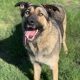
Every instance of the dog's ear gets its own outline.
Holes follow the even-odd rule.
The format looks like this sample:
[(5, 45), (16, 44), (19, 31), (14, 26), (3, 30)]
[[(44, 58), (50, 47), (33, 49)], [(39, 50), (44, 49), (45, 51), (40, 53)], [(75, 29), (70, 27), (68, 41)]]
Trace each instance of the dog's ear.
[(20, 9), (23, 9), (28, 7), (32, 4), (28, 2), (22, 2), (24, 1), (20, 2), (19, 2), (15, 4), (15, 7), (20, 7)]
[(43, 5), (43, 6), (46, 10), (49, 16), (49, 17), (53, 19), (59, 23), (61, 23), (64, 19), (65, 15), (65, 11), (62, 5), (52, 4), (54, 5)]
[(51, 18), (55, 13), (57, 10), (59, 13), (59, 9), (56, 5), (52, 5), (44, 4), (46, 5), (42, 5), (46, 10), (48, 13)]
[(19, 2), (15, 4), (15, 7), (19, 7), (21, 11), (21, 16), (23, 17), (25, 12), (28, 7), (32, 5), (32, 4), (28, 2), (22, 2), (24, 1), (20, 2)]
[(59, 9), (56, 4), (55, 6), (54, 4), (52, 5), (45, 4), (45, 5), (42, 4), (44, 8), (48, 9), (46, 10), (50, 10), (50, 9), (54, 11), (59, 11)]

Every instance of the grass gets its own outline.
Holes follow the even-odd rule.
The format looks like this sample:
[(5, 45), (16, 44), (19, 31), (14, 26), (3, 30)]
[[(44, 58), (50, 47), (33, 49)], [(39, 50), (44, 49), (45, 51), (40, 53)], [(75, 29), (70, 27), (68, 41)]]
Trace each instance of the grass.
[[(24, 48), (22, 44), (22, 38), (21, 23), (20, 25), (21, 20), (20, 16), (19, 9), (15, 8), (14, 6), (16, 2), (21, 1), (21, 0), (0, 0), (0, 80), (32, 80), (33, 75), (33, 71), (32, 66), (28, 59), (28, 57)], [(66, 56), (63, 51), (62, 49), (60, 56), (59, 69), (59, 80), (80, 80), (80, 7), (79, 5), (80, 1), (78, 0), (72, 1), (74, 0), (69, 1), (71, 2), (67, 2), (67, 0), (34, 0), (30, 0), (29, 1), (35, 3), (33, 4), (44, 3), (56, 3), (63, 4), (66, 10), (67, 14), (67, 43), (69, 51), (69, 52)], [(51, 72), (48, 67), (44, 65), (43, 67), (42, 76), (42, 80), (50, 80), (52, 79)], [(23, 0), (24, 1), (28, 1), (28, 0)]]

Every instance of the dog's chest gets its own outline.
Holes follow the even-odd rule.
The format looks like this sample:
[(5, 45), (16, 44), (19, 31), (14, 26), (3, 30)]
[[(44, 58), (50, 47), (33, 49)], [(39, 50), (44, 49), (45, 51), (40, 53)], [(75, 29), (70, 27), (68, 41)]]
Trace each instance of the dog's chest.
[[(50, 50), (51, 48), (49, 49), (49, 47), (46, 45), (46, 46), (42, 47), (42, 49), (39, 49), (37, 44), (34, 45), (32, 43), (29, 44), (30, 45), (30, 47), (33, 53), (32, 54), (34, 54), (34, 56), (33, 55), (30, 55), (30, 58), (32, 63), (37, 62), (42, 64), (47, 64), (49, 66), (52, 67), (52, 62), (53, 62), (53, 65), (56, 61), (58, 61), (59, 58), (59, 54), (57, 53), (55, 54), (56, 51), (58, 51), (58, 48), (56, 47), (55, 50), (54, 49)], [(40, 47), (40, 46), (39, 46)], [(48, 48), (47, 48), (48, 47)], [(54, 51), (53, 50), (54, 50)], [(53, 52), (52, 51), (53, 51)]]
[[(43, 45), (43, 47), (41, 42), (40, 44), (34, 43), (29, 43), (29, 46), (31, 50), (34, 55), (35, 56), (39, 55), (43, 54), (43, 53), (46, 48), (47, 47)], [(40, 54), (40, 53), (41, 53), (42, 54)]]
[(46, 42), (45, 40), (42, 42), (36, 43), (32, 44), (34, 43), (29, 43), (29, 46), (32, 52), (32, 54), (35, 56), (30, 55), (31, 60), (32, 62), (36, 62), (43, 63), (49, 65), (51, 64), (51, 62), (56, 60), (57, 62), (56, 57), (57, 56), (59, 55), (54, 53), (57, 51), (58, 51), (58, 44), (57, 46), (58, 40), (54, 40), (56, 41), (52, 40), (51, 43), (52, 44), (52, 42), (56, 42), (54, 43), (56, 44), (53, 43), (54, 45), (50, 45), (50, 40), (48, 43), (48, 39)]
[[(30, 48), (32, 52), (32, 54), (35, 56), (30, 55), (30, 57), (33, 64), (33, 62), (44, 63), (45, 58), (45, 54), (47, 54), (47, 52), (46, 47), (43, 47), (39, 45), (38, 46), (36, 42), (35, 44), (29, 43)], [(46, 49), (46, 53), (44, 53), (45, 51)]]

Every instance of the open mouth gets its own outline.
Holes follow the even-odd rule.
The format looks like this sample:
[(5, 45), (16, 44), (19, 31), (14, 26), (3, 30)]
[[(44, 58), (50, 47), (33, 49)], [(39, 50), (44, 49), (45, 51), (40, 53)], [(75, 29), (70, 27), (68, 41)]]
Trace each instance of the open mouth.
[(37, 29), (33, 27), (28, 27), (27, 30), (24, 31), (25, 43), (27, 42), (25, 41), (33, 41), (36, 37), (38, 33), (38, 29)]

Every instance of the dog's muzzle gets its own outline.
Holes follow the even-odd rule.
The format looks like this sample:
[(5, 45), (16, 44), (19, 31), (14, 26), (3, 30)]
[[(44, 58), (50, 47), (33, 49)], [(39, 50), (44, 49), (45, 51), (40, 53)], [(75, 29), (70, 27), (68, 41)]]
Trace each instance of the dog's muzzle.
[(31, 42), (39, 36), (39, 35), (43, 30), (42, 26), (40, 24), (37, 20), (37, 16), (33, 15), (30, 16), (26, 18), (25, 17), (24, 30), (24, 41), (26, 45), (26, 42), (31, 41)]

